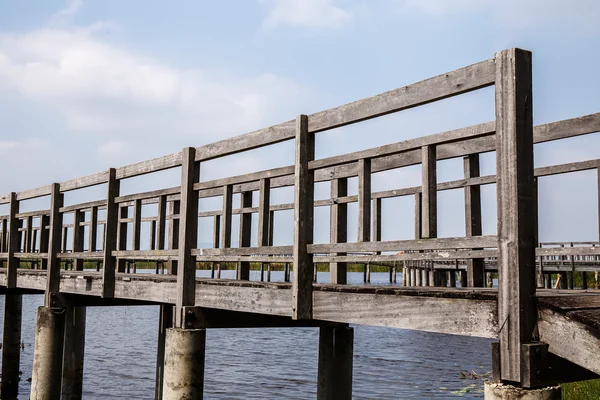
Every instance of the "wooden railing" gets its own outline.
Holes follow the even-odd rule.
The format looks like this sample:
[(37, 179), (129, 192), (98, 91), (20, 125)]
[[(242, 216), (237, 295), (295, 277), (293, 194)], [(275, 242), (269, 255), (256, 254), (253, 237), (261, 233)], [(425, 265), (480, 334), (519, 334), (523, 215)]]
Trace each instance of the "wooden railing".
[[(6, 269), (8, 287), (16, 287), (20, 261), (32, 261), (47, 272), (47, 297), (59, 291), (61, 263), (81, 272), (85, 261), (94, 261), (103, 281), (103, 297), (113, 297), (116, 274), (129, 272), (127, 264), (143, 260), (165, 265), (168, 273), (177, 275), (177, 324), (183, 307), (194, 305), (196, 262), (237, 262), (237, 279), (249, 280), (250, 263), (293, 263), (292, 305), (294, 319), (311, 318), (314, 262), (330, 264), (330, 283), (346, 284), (347, 263), (408, 261), (467, 260), (468, 286), (483, 286), (484, 258), (500, 256), (497, 266), (504, 280), (499, 297), (499, 319), (531, 311), (531, 287), (524, 277), (534, 279), (536, 199), (538, 177), (600, 168), (600, 159), (533, 169), (533, 144), (600, 132), (600, 113), (531, 128), (531, 54), (515, 49), (502, 52), (491, 59), (398, 89), (321, 112), (230, 139), (100, 173), (0, 197), (0, 204), (9, 204), (9, 214), (0, 217), (1, 259)], [(491, 86), (496, 85), (496, 121), (327, 158), (315, 159), (315, 134), (328, 130), (393, 113)], [(289, 166), (207, 181), (200, 181), (200, 165), (210, 160), (290, 140), (295, 141), (295, 159)], [(415, 196), (415, 240), (381, 241), (382, 199), (404, 196)], [(466, 237), (437, 238), (437, 191), (463, 188), (465, 192)], [(121, 195), (120, 182), (125, 179), (177, 167), (181, 168), (181, 186), (151, 192)], [(422, 185), (376, 192), (371, 190), (371, 176), (375, 173), (420, 164), (422, 168)], [(480, 186), (498, 183), (499, 236), (482, 236)], [(273, 246), (275, 212), (294, 209), (294, 238), (292, 246)], [(107, 185), (107, 198), (93, 202), (64, 206), (64, 193), (101, 184)], [(330, 207), (330, 244), (313, 244), (314, 207)], [(464, 158), (464, 179), (437, 183), (437, 160)], [(600, 255), (600, 248), (537, 249), (537, 256)], [(213, 249), (198, 248), (198, 219), (212, 220)], [(497, 175), (480, 176), (479, 154), (493, 151), (497, 153)], [(19, 202), (49, 195), (50, 209), (19, 214)], [(348, 242), (347, 209), (349, 203), (358, 204), (358, 241)], [(271, 205), (270, 195), (272, 189), (294, 186), (294, 203)], [(502, 359), (504, 380), (518, 380), (516, 355), (505, 352)], [(224, 201), (221, 211), (200, 211), (198, 206), (199, 198), (220, 197)], [(322, 181), (331, 183), (331, 199), (314, 201), (314, 184)], [(232, 217), (240, 214), (240, 247), (232, 249)], [(252, 214), (258, 215), (258, 245), (252, 248)], [(149, 225), (149, 249), (141, 249), (142, 224)], [(348, 178), (358, 177), (358, 195), (348, 195)], [(157, 204), (157, 214), (142, 218), (142, 205)], [(506, 328), (512, 341), (521, 342), (513, 333), (528, 328), (510, 324)], [(239, 192), (241, 205), (234, 210), (232, 199)], [(259, 192), (259, 206), (252, 205), (252, 192)], [(63, 224), (63, 219), (72, 215), (73, 224)], [(69, 251), (66, 241), (70, 231), (72, 240)], [(100, 238), (96, 235), (100, 226), (104, 232)]]

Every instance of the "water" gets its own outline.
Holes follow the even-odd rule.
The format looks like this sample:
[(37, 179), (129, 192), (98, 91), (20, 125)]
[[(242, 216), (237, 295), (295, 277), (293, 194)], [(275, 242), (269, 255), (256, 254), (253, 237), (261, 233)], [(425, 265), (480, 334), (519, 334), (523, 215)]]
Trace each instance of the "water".
[[(491, 340), (386, 328), (355, 326), (353, 393), (354, 399), (419, 399), (482, 398), (483, 381), (462, 378), (461, 372), (488, 373), (491, 369)], [(208, 329), (206, 347), (205, 399), (311, 399), (316, 397), (316, 386), (318, 351), (318, 328), (296, 328), (272, 329)], [(152, 399), (154, 394), (155, 360), (158, 319), (158, 306), (134, 306), (128, 307), (104, 307), (88, 308), (83, 393), (85, 399), (127, 398), (132, 399)], [(23, 378), (20, 387), (21, 399), (29, 398), (30, 383), (25, 380), (31, 376), (36, 309), (43, 303), (43, 295), (24, 296), (23, 315), (23, 341), (26, 347), (22, 352), (21, 367)], [(388, 273), (372, 273), (372, 283), (388, 284)], [(362, 281), (362, 273), (349, 273), (349, 282), (354, 283)], [(273, 280), (282, 280), (282, 272), (273, 272)], [(4, 311), (4, 298), (0, 295), (0, 316)], [(230, 277), (233, 271), (223, 271), (222, 277)], [(253, 270), (251, 278), (256, 279), (258, 273)], [(210, 271), (199, 271), (199, 275), (206, 275)], [(319, 280), (325, 279), (319, 273)]]

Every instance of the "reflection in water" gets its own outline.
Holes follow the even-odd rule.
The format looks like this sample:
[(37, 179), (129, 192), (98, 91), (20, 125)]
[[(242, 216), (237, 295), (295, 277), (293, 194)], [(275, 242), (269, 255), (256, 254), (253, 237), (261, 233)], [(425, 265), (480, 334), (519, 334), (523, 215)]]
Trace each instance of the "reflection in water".
[[(355, 341), (353, 397), (357, 399), (440, 398), (482, 398), (482, 379), (472, 380), (460, 373), (473, 371), (481, 375), (488, 373), (491, 361), (490, 340), (395, 329), (355, 326)], [(316, 397), (316, 386), (318, 351), (318, 329), (314, 328), (272, 329), (216, 329), (207, 331), (205, 394), (206, 399), (308, 399)], [(155, 359), (158, 317), (158, 308), (154, 306), (100, 307), (88, 309), (84, 381), (84, 399), (124, 398), (137, 399), (151, 399), (154, 395)], [(23, 340), (21, 398), (28, 398), (30, 385), (26, 380), (31, 374), (36, 308), (43, 303), (43, 296), (24, 296)], [(372, 273), (372, 283), (387, 283), (388, 273)], [(349, 273), (349, 280), (353, 283), (362, 282), (362, 273)], [(273, 272), (274, 280), (282, 280), (282, 272)], [(0, 304), (0, 315), (4, 315), (3, 295)], [(223, 271), (224, 278), (234, 271)], [(258, 278), (257, 272), (253, 271), (252, 279)], [(204, 276), (208, 271), (199, 271)]]

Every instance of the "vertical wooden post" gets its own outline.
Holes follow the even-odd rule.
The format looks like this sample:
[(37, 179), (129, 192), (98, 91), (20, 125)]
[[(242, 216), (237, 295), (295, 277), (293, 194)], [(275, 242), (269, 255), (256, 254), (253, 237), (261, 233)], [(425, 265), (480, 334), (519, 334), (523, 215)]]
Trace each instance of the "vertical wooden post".
[(62, 400), (82, 400), (82, 393), (85, 339), (86, 315), (86, 308), (69, 305), (66, 309), (66, 320), (65, 325), (63, 363), (62, 384)]
[(165, 250), (166, 225), (166, 217), (167, 201), (167, 197), (164, 195), (159, 197), (157, 214), (156, 229), (156, 249), (161, 250)]
[[(240, 247), (249, 247), (251, 244), (251, 232), (252, 214), (244, 212), (240, 216), (239, 246)], [(250, 262), (246, 261), (241, 261), (238, 266), (237, 277), (238, 280), (250, 280)], [(241, 192), (241, 208), (252, 208), (252, 191)]]
[(16, 399), (18, 395), (18, 387), (20, 367), (20, 352), (21, 338), (22, 316), (22, 294), (10, 294), (5, 295), (2, 358), (2, 385), (0, 385), (0, 398), (5, 399)]
[(29, 215), (26, 219), (25, 241), (24, 252), (29, 253), (30, 253), (34, 250), (32, 246), (32, 242), (33, 228), (32, 229), (33, 221), (33, 217)]
[[(534, 176), (534, 191), (533, 195), (534, 207), (534, 214), (535, 222), (534, 220), (535, 236), (535, 240), (534, 245), (536, 249), (539, 245), (539, 209), (538, 186), (538, 179)], [(539, 258), (539, 263), (536, 264), (536, 286), (539, 288), (544, 288), (544, 283), (543, 268), (542, 255)], [(535, 260), (537, 263), (537, 258)]]
[(97, 251), (97, 241), (98, 219), (98, 207), (91, 207), (90, 214), (90, 222), (88, 234), (88, 251), (93, 252)]
[[(40, 230), (39, 239), (40, 241), (39, 250), (41, 254), (48, 253), (49, 239), (49, 233), (50, 215), (42, 215), (40, 218)], [(47, 257), (41, 260), (41, 269), (47, 269), (48, 261)]]
[(213, 248), (218, 249), (220, 246), (220, 236), (221, 220), (221, 216), (219, 215), (215, 215), (214, 217), (213, 230)]
[(102, 297), (111, 298), (114, 296), (115, 282), (115, 276), (116, 258), (111, 254), (117, 247), (116, 233), (118, 228), (119, 207), (115, 200), (119, 196), (120, 188), (120, 181), (116, 179), (116, 170), (112, 167), (109, 171), (109, 176), (107, 184), (107, 195), (106, 218), (103, 235), (104, 239), (103, 248), (103, 268), (102, 272), (103, 280), (103, 284)]
[(309, 133), (308, 126), (308, 117), (304, 115), (299, 115), (296, 120), (295, 154), (294, 229), (293, 266), (294, 276), (292, 290), (292, 319), (312, 319), (312, 284), (313, 278), (312, 255), (308, 253), (307, 245), (313, 243), (314, 190), (314, 171), (309, 169), (309, 162), (314, 160), (315, 149), (314, 134)]
[(422, 215), (421, 220), (422, 232), (421, 237), (424, 239), (437, 238), (437, 186), (436, 163), (436, 147), (427, 145), (422, 147), (422, 198), (421, 205)]
[(524, 360), (521, 354), (522, 345), (531, 342), (536, 322), (535, 288), (535, 257), (534, 190), (531, 53), (520, 49), (511, 49), (496, 53), (496, 134), (498, 225), (498, 246), (499, 250), (498, 265), (499, 279), (498, 302), (500, 351), (500, 365), (501, 379), (506, 381), (521, 382), (521, 367)]
[(196, 261), (191, 252), (192, 249), (197, 247), (198, 215), (198, 194), (194, 189), (194, 184), (199, 182), (200, 170), (200, 163), (195, 161), (195, 147), (183, 148), (182, 155), (181, 195), (179, 237), (177, 284), (176, 311), (176, 327), (182, 327), (183, 316), (182, 313), (184, 306), (195, 306), (195, 285)]
[(232, 216), (232, 207), (233, 189), (232, 185), (225, 185), (223, 189), (223, 200), (222, 221), (221, 238), (221, 242), (222, 248), (231, 248), (231, 238)]
[(150, 250), (156, 250), (157, 248), (157, 227), (158, 221), (156, 220), (152, 220), (150, 225), (149, 236), (150, 234), (149, 240), (150, 246)]
[[(258, 246), (261, 247), (269, 246), (270, 223), (269, 219), (271, 215), (270, 208), (270, 178), (262, 178), (259, 182), (259, 201), (258, 224)], [(264, 281), (264, 277), (265, 263), (261, 263), (260, 281)]]
[(12, 288), (16, 287), (17, 281), (17, 271), (19, 264), (19, 259), (15, 258), (15, 253), (19, 252), (19, 223), (16, 215), (19, 211), (19, 203), (16, 197), (16, 193), (10, 192), (9, 217), (8, 221), (9, 227), (7, 246), (7, 288)]
[[(178, 249), (179, 241), (180, 212), (180, 200), (172, 200), (169, 205), (170, 220), (168, 234), (168, 245), (170, 250), (174, 250)], [(178, 266), (178, 260), (169, 260), (167, 263), (167, 270), (168, 274), (177, 274)]]
[[(482, 235), (481, 197), (480, 185), (470, 185), (465, 187), (464, 191), (465, 201), (465, 211), (466, 237), (478, 236)], [(466, 259), (467, 275), (467, 286), (472, 287), (484, 287), (485, 283), (484, 259)], [(480, 176), (480, 159), (479, 154), (471, 154), (463, 158), (464, 172), (465, 179), (475, 178)]]
[(366, 242), (370, 241), (370, 237), (371, 225), (370, 221), (371, 217), (371, 159), (360, 159), (358, 162), (358, 235), (357, 242)]
[(353, 345), (354, 343), (354, 335), (353, 328), (345, 327), (334, 328), (332, 327), (321, 327), (319, 333), (319, 346), (317, 400), (350, 400), (352, 396)]
[[(85, 213), (80, 210), (74, 210), (74, 225), (72, 241), (72, 252), (83, 252), (84, 242), (84, 227), (80, 225), (84, 222), (85, 218)], [(81, 271), (83, 270), (83, 259), (73, 259), (74, 270)]]
[(165, 338), (167, 329), (172, 328), (173, 326), (173, 306), (169, 305), (161, 305), (160, 308), (158, 333), (157, 354), (156, 370), (155, 389), (155, 400), (162, 400), (164, 370), (165, 348)]
[[(381, 221), (382, 223), (381, 214), (381, 204), (382, 198), (377, 198), (373, 200), (373, 205), (372, 236), (372, 241), (377, 242), (381, 241)], [(381, 252), (375, 252), (375, 254), (381, 254)]]
[(258, 223), (258, 246), (260, 247), (269, 246), (269, 236), (270, 220), (269, 222), (270, 214), (270, 178), (262, 178), (259, 183), (259, 200)]
[[(128, 223), (129, 222), (122, 222), (123, 219), (128, 219), (129, 215), (129, 206), (119, 206), (119, 218), (117, 236), (117, 242), (118, 250), (127, 250)], [(128, 261), (125, 259), (117, 259), (117, 272), (126, 272), (126, 266)]]
[(60, 275), (60, 260), (56, 257), (60, 251), (62, 227), (63, 223), (62, 213), (60, 213), (60, 209), (63, 205), (64, 200), (64, 196), (60, 191), (60, 185), (54, 182), (51, 186), (50, 226), (47, 277), (47, 283), (45, 295), (45, 304), (48, 308), (52, 305), (51, 296), (59, 291)]
[(133, 218), (134, 218), (132, 234), (132, 250), (140, 250), (141, 238), (141, 226), (142, 206), (141, 199), (135, 199), (133, 207)]
[(8, 223), (8, 219), (5, 218), (0, 221), (1, 222), (0, 241), (0, 248), (1, 252), (7, 252), (7, 241)]
[[(335, 199), (330, 209), (330, 244), (343, 243), (347, 242), (347, 203), (338, 203)], [(347, 263), (343, 262), (334, 262), (330, 264), (330, 283), (335, 284), (347, 284)], [(347, 178), (339, 178), (331, 181), (331, 185), (330, 190), (332, 199), (347, 196)], [(336, 256), (343, 254), (335, 253)]]

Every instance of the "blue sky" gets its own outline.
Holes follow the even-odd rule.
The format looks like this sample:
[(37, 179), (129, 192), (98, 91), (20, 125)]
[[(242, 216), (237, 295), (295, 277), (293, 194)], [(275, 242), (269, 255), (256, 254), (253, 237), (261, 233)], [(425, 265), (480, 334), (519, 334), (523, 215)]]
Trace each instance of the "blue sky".
[[(600, 78), (597, 73), (600, 53), (600, 3), (594, 0), (502, 0), (246, 0), (211, 2), (177, 1), (0, 1), (0, 156), (4, 164), (0, 182), (3, 194), (76, 177), (226, 138), (395, 88), (489, 58), (506, 47), (521, 47), (534, 51), (534, 119), (536, 124), (600, 112)], [(332, 155), (494, 119), (492, 88), (376, 120), (318, 135), (318, 156)], [(592, 171), (544, 180), (541, 184), (542, 240), (598, 240), (596, 177)], [(289, 164), (293, 150), (289, 142), (274, 147), (208, 163), (202, 169), (202, 179)], [(598, 135), (536, 147), (536, 166), (600, 157)], [(413, 233), (410, 199), (384, 202), (384, 230), (384, 239), (407, 238)], [(460, 190), (441, 194), (440, 232), (447, 236), (465, 234)], [(410, 168), (374, 176), (374, 190), (418, 185), (420, 169)], [(125, 192), (177, 184), (177, 170), (125, 183)], [(440, 163), (440, 180), (461, 178), (460, 160)], [(486, 232), (494, 233), (493, 187), (485, 188)], [(494, 156), (484, 159), (484, 169), (493, 174)], [(94, 192), (70, 195), (73, 201), (103, 192)], [(281, 216), (281, 227), (289, 226), (289, 216)], [(327, 187), (317, 188), (318, 196), (326, 197)], [(574, 205), (575, 211), (563, 212), (566, 205)], [(329, 218), (318, 213), (319, 224)]]

